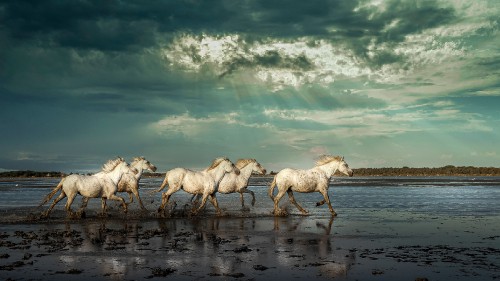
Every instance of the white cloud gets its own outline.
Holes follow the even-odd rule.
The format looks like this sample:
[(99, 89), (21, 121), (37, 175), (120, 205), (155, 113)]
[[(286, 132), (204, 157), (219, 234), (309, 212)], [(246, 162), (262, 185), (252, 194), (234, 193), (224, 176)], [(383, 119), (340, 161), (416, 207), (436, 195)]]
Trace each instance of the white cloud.
[(239, 113), (235, 112), (225, 113), (218, 113), (210, 115), (206, 117), (193, 117), (187, 112), (181, 115), (177, 115), (169, 116), (149, 125), (154, 131), (162, 135), (181, 135), (188, 138), (194, 138), (212, 133), (214, 128), (218, 127), (218, 128), (230, 125), (252, 128), (271, 128), (271, 124), (265, 123), (260, 124), (254, 123), (250, 123), (243, 121)]
[[(219, 76), (233, 70), (252, 70), (255, 78), (262, 83), (270, 85), (274, 91), (286, 86), (299, 87), (305, 84), (317, 83), (323, 85), (327, 85), (334, 82), (335, 78), (340, 76), (351, 77), (358, 77), (371, 74), (369, 68), (358, 61), (353, 52), (346, 48), (334, 45), (325, 40), (314, 40), (307, 38), (298, 38), (294, 40), (287, 41), (268, 39), (263, 42), (247, 42), (238, 35), (212, 36), (204, 34), (198, 36), (189, 34), (185, 34), (176, 38), (170, 46), (164, 50), (164, 56), (170, 63), (171, 67), (178, 67), (188, 71), (201, 71), (207, 68)], [(264, 61), (269, 54), (280, 56), (273, 58), (277, 61), (268, 62)]]
[[(388, 136), (407, 132), (424, 131), (492, 131), (493, 129), (489, 127), (479, 114), (462, 112), (455, 108), (450, 107), (452, 103), (444, 101), (433, 105), (437, 109), (417, 109), (419, 105), (409, 108), (395, 105), (379, 109), (365, 109), (337, 110), (333, 111), (323, 110), (289, 110), (267, 109), (262, 113), (272, 119), (313, 122), (324, 125), (328, 128), (324, 130), (337, 135), (349, 137), (354, 136), (379, 136), (383, 135)], [(441, 127), (443, 122), (448, 123), (444, 129)]]

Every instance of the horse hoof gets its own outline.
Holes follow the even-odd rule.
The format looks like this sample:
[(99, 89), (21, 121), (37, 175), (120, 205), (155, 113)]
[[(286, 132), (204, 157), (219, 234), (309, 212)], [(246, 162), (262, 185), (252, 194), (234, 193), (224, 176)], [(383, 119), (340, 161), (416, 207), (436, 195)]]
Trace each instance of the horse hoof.
[(79, 211), (81, 212), (77, 212), (79, 213), (77, 214), (79, 218), (86, 218), (86, 212), (84, 211)]

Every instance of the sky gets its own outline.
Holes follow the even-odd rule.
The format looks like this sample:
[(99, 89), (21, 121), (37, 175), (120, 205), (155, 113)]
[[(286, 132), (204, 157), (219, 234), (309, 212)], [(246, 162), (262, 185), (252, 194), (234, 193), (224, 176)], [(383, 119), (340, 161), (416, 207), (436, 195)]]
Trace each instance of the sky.
[(174, 167), (204, 169), (215, 157), (226, 156), (235, 162), (238, 158), (256, 158), (268, 171), (286, 168), (310, 168), (320, 154), (342, 155), (351, 168), (382, 167), (500, 166), (500, 28), (500, 0), (404, 0), (344, 0), (286, 1), (282, 0), (208, 1), (191, 0), (161, 1), (100, 0), (90, 1), (14, 1), (0, 0), (0, 170), (24, 170), (82, 172), (96, 171), (109, 159), (120, 155), (129, 161), (136, 156), (144, 156), (163, 172)]

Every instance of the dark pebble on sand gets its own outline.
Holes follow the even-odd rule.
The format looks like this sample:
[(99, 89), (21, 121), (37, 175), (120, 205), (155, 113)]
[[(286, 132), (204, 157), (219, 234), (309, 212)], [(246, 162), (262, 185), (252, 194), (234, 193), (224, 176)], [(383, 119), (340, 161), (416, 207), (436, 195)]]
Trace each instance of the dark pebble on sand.
[(61, 274), (79, 274), (83, 272), (83, 271), (78, 269), (72, 268), (74, 269), (70, 269), (66, 271), (57, 271), (54, 273)]
[(256, 270), (263, 271), (268, 269), (268, 267), (261, 265), (255, 265), (252, 267)]
[(243, 246), (238, 248), (237, 248), (233, 250), (235, 253), (248, 252), (252, 251), (253, 250), (247, 247), (249, 246)]
[(152, 275), (156, 277), (164, 277), (176, 271), (176, 269), (168, 268), (163, 269), (159, 267), (156, 267), (152, 269)]
[(312, 263), (310, 263), (306, 266), (310, 266), (315, 267), (326, 265), (324, 263), (316, 262)]
[(245, 276), (243, 273), (226, 273), (228, 274), (224, 274), (224, 276), (236, 278), (241, 278)]

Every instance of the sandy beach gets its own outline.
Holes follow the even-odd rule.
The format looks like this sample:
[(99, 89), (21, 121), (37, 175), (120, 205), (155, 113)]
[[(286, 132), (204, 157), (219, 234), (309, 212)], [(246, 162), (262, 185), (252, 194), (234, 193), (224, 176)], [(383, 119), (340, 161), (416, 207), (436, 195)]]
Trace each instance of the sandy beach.
[[(97, 215), (98, 209), (90, 206), (85, 219), (67, 219), (61, 203), (49, 219), (36, 219), (36, 208), (20, 207), (2, 210), (0, 222), (0, 280), (158, 280), (167, 278), (174, 280), (289, 280), (294, 279), (333, 280), (491, 280), (500, 279), (500, 215), (495, 212), (482, 215), (469, 215), (415, 211), (407, 208), (349, 206), (349, 202), (341, 203), (344, 196), (353, 196), (339, 188), (336, 209), (339, 215), (331, 219), (325, 207), (316, 208), (311, 203), (317, 198), (296, 197), (313, 214), (304, 217), (283, 201), (291, 214), (286, 217), (270, 216), (271, 205), (263, 189), (256, 189), (257, 205), (240, 209), (238, 195), (220, 197), (220, 205), (226, 207), (224, 216), (216, 216), (211, 205), (197, 217), (186, 216), (180, 204), (169, 218), (158, 218), (153, 210), (159, 201), (145, 199), (149, 212), (141, 212), (134, 204), (129, 214), (123, 214), (118, 207), (112, 207), (106, 219)], [(176, 201), (185, 202), (187, 197), (181, 197)], [(351, 205), (360, 204), (353, 200)]]

